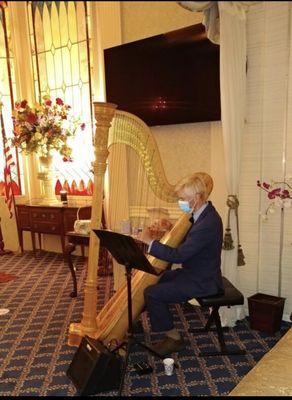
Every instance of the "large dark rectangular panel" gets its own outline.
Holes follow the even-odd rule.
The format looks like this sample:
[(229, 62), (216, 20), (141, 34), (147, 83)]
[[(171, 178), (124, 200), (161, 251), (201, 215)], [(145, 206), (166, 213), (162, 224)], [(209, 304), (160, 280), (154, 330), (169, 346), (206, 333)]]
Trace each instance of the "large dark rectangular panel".
[(221, 120), (220, 96), (219, 46), (210, 42), (206, 35), (204, 26), (200, 23), (185, 28), (114, 47), (104, 50), (105, 62), (106, 94), (107, 101), (116, 103), (119, 109), (133, 113), (139, 117), (150, 126)]

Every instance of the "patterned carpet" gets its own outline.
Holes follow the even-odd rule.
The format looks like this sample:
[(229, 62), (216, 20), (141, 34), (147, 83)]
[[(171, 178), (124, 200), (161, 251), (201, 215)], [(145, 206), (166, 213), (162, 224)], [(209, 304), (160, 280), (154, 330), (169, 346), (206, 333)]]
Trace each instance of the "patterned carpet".
[[(0, 308), (7, 308), (11, 312), (0, 316), (0, 396), (77, 396), (75, 387), (65, 374), (76, 351), (76, 347), (67, 346), (68, 327), (71, 322), (81, 320), (83, 305), (83, 285), (85, 277), (85, 270), (82, 257), (73, 257), (77, 269), (78, 287), (78, 297), (73, 299), (69, 296), (72, 290), (71, 273), (60, 254), (44, 252), (34, 258), (32, 252), (27, 252), (22, 255), (6, 255), (1, 257), (1, 272), (13, 274), (17, 276), (14, 280), (0, 284)], [(132, 348), (129, 366), (125, 381), (124, 396), (226, 396), (267, 351), (272, 348), (289, 327), (288, 323), (283, 324), (281, 331), (274, 335), (270, 335), (249, 329), (248, 320), (244, 320), (224, 334), (228, 348), (246, 348), (248, 354), (244, 356), (196, 357), (201, 350), (211, 350), (215, 348), (217, 341), (216, 335), (212, 333), (189, 334), (188, 328), (202, 327), (206, 319), (206, 314), (201, 309), (175, 305), (173, 309), (175, 316), (175, 325), (182, 332), (187, 343), (186, 350), (173, 354), (178, 367), (172, 376), (165, 376), (162, 362), (139, 347)], [(98, 309), (108, 300), (112, 293), (112, 277), (98, 277)], [(144, 340), (148, 343), (161, 339), (159, 334), (151, 334), (147, 314), (143, 313), (141, 317), (145, 333), (136, 335), (137, 339)], [(154, 373), (148, 375), (140, 376), (132, 369), (132, 363), (145, 360), (154, 367)], [(98, 394), (95, 396), (117, 396), (117, 390)]]

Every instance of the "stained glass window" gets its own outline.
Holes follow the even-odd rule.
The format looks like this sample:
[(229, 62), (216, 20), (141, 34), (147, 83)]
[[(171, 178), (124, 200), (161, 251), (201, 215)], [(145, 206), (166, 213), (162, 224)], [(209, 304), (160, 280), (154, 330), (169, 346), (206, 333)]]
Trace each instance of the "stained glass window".
[[(4, 140), (13, 137), (12, 112), (16, 90), (15, 87), (15, 78), (13, 62), (13, 55), (11, 43), (11, 34), (9, 16), (7, 9), (4, 4), (0, 4), (0, 101), (2, 104), (2, 117), (0, 123), (0, 195), (4, 195), (4, 169), (5, 165), (4, 148)], [(18, 152), (14, 149), (10, 149), (14, 162), (15, 166), (11, 167), (11, 177), (13, 184), (13, 191), (15, 195), (21, 194), (21, 188), (24, 187), (23, 182), (23, 172), (18, 159)]]
[(54, 162), (58, 179), (56, 185), (56, 194), (63, 187), (71, 194), (80, 195), (92, 194), (92, 184), (93, 176), (91, 170), (91, 163), (94, 158), (92, 142), (92, 110), (90, 46), (89, 10), (85, 1), (33, 1), (28, 3), (28, 9), (30, 33), (36, 100), (40, 101), (43, 96), (49, 94), (53, 99), (59, 97), (72, 107), (73, 114), (81, 118), (86, 125), (85, 130), (78, 133), (71, 143), (73, 162), (63, 162), (61, 156), (55, 155)]

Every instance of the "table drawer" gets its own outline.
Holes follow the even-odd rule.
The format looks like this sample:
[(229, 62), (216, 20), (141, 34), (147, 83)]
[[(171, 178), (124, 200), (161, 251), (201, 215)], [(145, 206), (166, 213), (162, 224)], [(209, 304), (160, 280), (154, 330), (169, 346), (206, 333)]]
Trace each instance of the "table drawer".
[(59, 211), (49, 210), (45, 210), (33, 209), (35, 210), (31, 210), (31, 218), (33, 222), (36, 221), (44, 221), (59, 222), (61, 218), (61, 214)]
[(18, 212), (18, 220), (19, 228), (22, 229), (30, 229), (31, 227), (29, 215), (29, 212), (21, 209), (19, 209)]
[(32, 223), (32, 227), (33, 231), (41, 233), (54, 234), (60, 234), (61, 232), (61, 224), (56, 223), (42, 222), (37, 221), (39, 222), (34, 222)]

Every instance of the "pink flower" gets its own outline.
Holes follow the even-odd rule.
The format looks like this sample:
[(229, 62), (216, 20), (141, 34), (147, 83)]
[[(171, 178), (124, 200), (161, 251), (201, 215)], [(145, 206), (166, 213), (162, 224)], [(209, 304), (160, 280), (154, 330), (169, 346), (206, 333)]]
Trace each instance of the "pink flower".
[(73, 162), (73, 158), (72, 158), (69, 156), (64, 156), (63, 158), (63, 162)]
[(46, 106), (50, 107), (52, 105), (52, 101), (50, 100), (46, 100), (45, 103)]
[(268, 197), (269, 199), (273, 199), (280, 195), (281, 189), (282, 188), (277, 188), (268, 193)]
[(28, 103), (27, 100), (23, 100), (22, 102), (21, 100), (20, 106), (21, 108), (25, 108)]
[(290, 198), (290, 195), (288, 190), (286, 189), (285, 189), (282, 191), (281, 198)]
[(31, 124), (35, 124), (37, 122), (37, 118), (36, 114), (35, 114), (31, 112), (27, 115), (27, 122)]
[(64, 103), (62, 99), (58, 98), (56, 98), (56, 103), (57, 105), (61, 105), (61, 107)]
[(84, 130), (86, 126), (85, 122), (84, 124), (83, 122), (80, 127), (82, 131), (83, 130)]

